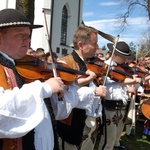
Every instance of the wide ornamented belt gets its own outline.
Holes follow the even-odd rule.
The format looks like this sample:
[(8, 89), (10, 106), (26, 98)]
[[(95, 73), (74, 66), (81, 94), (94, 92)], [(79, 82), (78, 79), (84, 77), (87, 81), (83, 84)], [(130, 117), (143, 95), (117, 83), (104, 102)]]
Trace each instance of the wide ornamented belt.
[(126, 110), (127, 109), (129, 105), (127, 104), (128, 105), (123, 104), (122, 100), (106, 100), (105, 98), (104, 103), (104, 108), (111, 110)]

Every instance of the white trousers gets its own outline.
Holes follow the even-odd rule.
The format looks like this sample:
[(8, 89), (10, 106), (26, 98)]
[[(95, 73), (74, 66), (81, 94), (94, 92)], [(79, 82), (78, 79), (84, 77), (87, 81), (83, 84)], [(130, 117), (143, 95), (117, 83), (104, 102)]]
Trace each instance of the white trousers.
[(125, 125), (123, 121), (125, 114), (126, 110), (115, 110), (111, 111), (109, 110), (105, 110), (106, 120), (107, 120), (106, 131), (106, 135), (105, 137), (105, 128), (104, 126), (103, 133), (104, 133), (101, 137), (101, 140), (100, 141), (98, 150), (102, 150), (103, 144), (104, 146), (105, 138), (106, 137), (106, 143), (105, 146), (103, 150), (113, 150), (114, 145), (115, 146), (119, 146), (120, 145), (120, 141), (119, 143), (121, 137), (122, 131), (123, 133), (124, 125)]

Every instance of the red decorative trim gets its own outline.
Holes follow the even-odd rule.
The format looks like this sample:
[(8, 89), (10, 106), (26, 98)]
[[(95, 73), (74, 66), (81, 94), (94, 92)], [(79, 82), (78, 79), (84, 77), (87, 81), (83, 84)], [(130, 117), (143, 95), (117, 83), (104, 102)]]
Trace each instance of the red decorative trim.
[[(5, 150), (9, 150), (7, 149), (15, 150), (22, 150), (22, 138), (16, 138), (15, 139), (11, 139), (10, 138), (8, 143), (6, 142), (9, 140), (6, 139), (4, 139), (4, 142), (5, 148), (2, 149)], [(13, 70), (4, 66), (4, 70), (6, 75), (9, 88), (12, 89), (15, 87), (18, 87), (15, 75), (14, 76)], [(9, 148), (6, 149), (7, 146)], [(10, 141), (11, 140), (11, 143)]]
[(14, 89), (13, 88), (18, 86), (16, 80), (16, 78), (12, 70), (13, 69), (10, 69), (4, 66), (4, 70), (7, 78), (8, 79), (7, 83), (8, 81), (8, 87), (9, 85), (10, 89)]

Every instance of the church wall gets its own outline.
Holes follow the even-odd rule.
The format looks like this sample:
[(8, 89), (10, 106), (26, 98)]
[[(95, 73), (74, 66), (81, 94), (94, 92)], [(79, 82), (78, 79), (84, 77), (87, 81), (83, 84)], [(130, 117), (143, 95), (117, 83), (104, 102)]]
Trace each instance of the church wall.
[(0, 5), (0, 10), (7, 8), (16, 8), (16, 0), (1, 0)]
[[(71, 43), (72, 45), (73, 34), (76, 29), (78, 26), (78, 22), (82, 23), (82, 19), (81, 18), (79, 22), (78, 19), (78, 14), (79, 0), (73, 1), (75, 0), (69, 0), (71, 1), (65, 0), (61, 0), (61, 3), (60, 0), (55, 0), (54, 11), (53, 27), (52, 36), (53, 34), (52, 43), (53, 43), (52, 48), (54, 51), (58, 51), (55, 49), (59, 49), (59, 51), (58, 55), (61, 56), (62, 54), (62, 50), (63, 48), (67, 49), (68, 52), (66, 53), (70, 53), (72, 50), (72, 48), (70, 48)], [(61, 28), (62, 8), (63, 10), (64, 5), (66, 5), (68, 10), (68, 31), (67, 29), (68, 35), (67, 40), (67, 44), (66, 46), (60, 45)], [(80, 19), (82, 15), (80, 13)], [(81, 7), (82, 9), (82, 4)], [(82, 11), (81, 12), (82, 14)]]

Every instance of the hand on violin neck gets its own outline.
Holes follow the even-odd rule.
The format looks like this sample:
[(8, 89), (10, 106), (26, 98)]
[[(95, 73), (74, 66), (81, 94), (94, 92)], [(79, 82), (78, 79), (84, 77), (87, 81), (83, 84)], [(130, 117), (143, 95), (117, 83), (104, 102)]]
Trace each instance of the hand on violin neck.
[(84, 73), (87, 75), (79, 75), (75, 80), (76, 84), (79, 86), (81, 86), (86, 85), (92, 81), (94, 81), (92, 80), (96, 78), (96, 74), (93, 72), (89, 70), (88, 70)]

